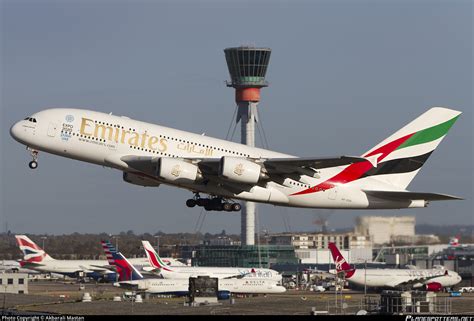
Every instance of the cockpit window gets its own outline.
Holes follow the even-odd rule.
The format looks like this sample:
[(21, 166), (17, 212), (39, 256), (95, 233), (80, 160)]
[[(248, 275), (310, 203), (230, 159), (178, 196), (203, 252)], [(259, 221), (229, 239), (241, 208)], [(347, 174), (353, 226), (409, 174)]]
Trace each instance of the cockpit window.
[(30, 117), (27, 117), (23, 120), (27, 120), (31, 122), (35, 123), (38, 121), (34, 118)]

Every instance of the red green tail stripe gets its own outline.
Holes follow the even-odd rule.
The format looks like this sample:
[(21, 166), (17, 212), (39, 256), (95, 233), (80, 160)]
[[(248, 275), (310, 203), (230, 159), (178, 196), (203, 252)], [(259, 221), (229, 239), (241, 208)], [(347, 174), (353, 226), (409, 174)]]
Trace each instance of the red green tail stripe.
[(409, 139), (402, 144), (396, 149), (401, 149), (407, 147), (421, 144), (433, 141), (445, 135), (455, 122), (459, 116), (457, 116), (445, 122), (423, 130), (417, 132)]
[[(380, 154), (377, 158), (377, 164), (385, 158), (391, 153), (396, 150), (411, 146), (430, 142), (443, 137), (452, 126), (459, 116), (456, 116), (450, 120), (415, 133), (409, 134), (386, 144), (363, 156), (368, 157)], [(372, 165), (368, 160), (363, 162), (351, 164), (339, 173), (331, 178), (317, 185), (302, 191), (291, 194), (291, 196), (313, 193), (333, 188), (337, 185), (349, 183), (362, 177), (370, 170), (374, 167)]]
[[(290, 196), (300, 195), (322, 191), (335, 187), (336, 185), (348, 183), (360, 178), (368, 171), (373, 168), (372, 164), (368, 160), (363, 162), (357, 163), (352, 164), (333, 177), (328, 180), (308, 189), (293, 194)], [(382, 160), (395, 150), (402, 144), (412, 137), (414, 134), (409, 134), (384, 145), (378, 148), (363, 157), (367, 157), (379, 154), (381, 155), (377, 159), (378, 162), (383, 161)]]

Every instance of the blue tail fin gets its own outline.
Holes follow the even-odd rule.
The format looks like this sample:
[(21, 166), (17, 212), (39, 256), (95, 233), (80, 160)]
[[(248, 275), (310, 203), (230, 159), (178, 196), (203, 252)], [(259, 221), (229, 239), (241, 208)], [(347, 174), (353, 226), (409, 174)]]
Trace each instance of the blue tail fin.
[(124, 281), (139, 280), (144, 278), (142, 274), (119, 252), (117, 252), (114, 246), (108, 241), (101, 241), (107, 256), (112, 258), (108, 261), (116, 266), (119, 277), (119, 281)]

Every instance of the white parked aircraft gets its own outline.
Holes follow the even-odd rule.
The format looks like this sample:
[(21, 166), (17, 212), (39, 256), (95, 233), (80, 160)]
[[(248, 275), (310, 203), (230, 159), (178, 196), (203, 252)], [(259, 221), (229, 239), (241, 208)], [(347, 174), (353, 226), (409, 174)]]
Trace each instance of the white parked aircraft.
[(361, 286), (387, 288), (424, 288), (428, 291), (439, 291), (444, 288), (453, 286), (461, 282), (461, 278), (457, 272), (447, 270), (440, 266), (438, 268), (428, 269), (356, 269), (351, 267), (346, 261), (334, 243), (329, 243), (329, 247), (336, 266), (336, 272), (344, 274), (346, 280), (357, 285)]
[[(113, 268), (106, 260), (58, 260), (51, 257), (40, 247), (25, 235), (15, 235), (19, 247), (23, 254), (23, 258), (19, 263), (21, 267), (32, 270), (45, 273), (55, 273), (75, 278), (82, 277), (90, 277), (97, 280), (112, 281), (116, 281), (116, 274)], [(136, 258), (131, 261), (139, 268), (149, 267), (148, 258)], [(169, 259), (164, 259), (167, 265)]]
[[(80, 109), (46, 109), (14, 124), (10, 130), (12, 137), (26, 146), (31, 152), (33, 159), (28, 166), (37, 168), (38, 151), (42, 151), (123, 171), (123, 179), (128, 183), (144, 186), (156, 186), (167, 184), (192, 191), (196, 195), (185, 203), (190, 207), (204, 206), (206, 210), (239, 211), (241, 205), (230, 200), (237, 199), (283, 206), (314, 208), (368, 209), (393, 209), (415, 207), (425, 207), (429, 201), (459, 199), (453, 196), (441, 194), (412, 192), (406, 190), (409, 184), (461, 113), (447, 108), (434, 107), (359, 157), (344, 156), (321, 158), (301, 158), (268, 150), (253, 147), (134, 120), (127, 117)], [(199, 193), (209, 194), (211, 198), (201, 198)]]
[[(119, 281), (113, 285), (123, 288), (149, 293), (160, 294), (187, 295), (189, 291), (189, 281), (190, 275), (185, 278), (144, 278), (142, 274), (119, 252), (111, 252), (114, 259), (117, 271), (119, 274)], [(222, 298), (228, 298), (230, 293), (249, 294), (258, 294), (281, 293), (287, 291), (284, 287), (280, 285), (278, 281), (270, 278), (250, 278), (246, 276), (242, 278), (219, 278), (218, 283), (218, 295)]]
[(207, 276), (215, 278), (224, 279), (236, 278), (239, 279), (259, 279), (270, 280), (281, 283), (282, 279), (282, 275), (278, 272), (272, 269), (260, 268), (228, 267), (198, 267), (180, 266), (166, 265), (162, 260), (148, 241), (142, 241), (143, 246), (149, 261), (150, 266), (155, 269), (155, 272), (160, 274), (164, 278), (183, 279), (189, 279), (190, 277)]

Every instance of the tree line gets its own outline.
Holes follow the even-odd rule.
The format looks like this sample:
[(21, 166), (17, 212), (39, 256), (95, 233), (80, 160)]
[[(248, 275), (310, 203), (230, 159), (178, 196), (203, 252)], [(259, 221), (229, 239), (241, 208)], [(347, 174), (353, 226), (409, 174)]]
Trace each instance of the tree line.
[[(145, 255), (141, 241), (146, 239), (155, 247), (159, 246), (159, 250), (160, 256), (167, 257), (175, 257), (179, 256), (180, 248), (187, 245), (196, 245), (221, 236), (225, 236), (235, 241), (239, 240), (239, 235), (226, 235), (224, 229), (220, 234), (200, 233), (177, 233), (167, 234), (160, 232), (154, 234), (148, 233), (140, 234), (136, 235), (133, 231), (122, 232), (112, 235), (107, 233), (93, 234), (82, 234), (78, 233), (59, 235), (44, 235), (27, 234), (27, 236), (39, 246), (44, 248), (45, 252), (54, 258), (59, 259), (106, 259), (101, 244), (101, 240), (108, 240), (114, 245), (118, 245), (118, 249), (127, 257), (142, 257)], [(2, 233), (0, 236), (0, 260), (14, 260), (22, 258), (22, 254), (17, 244), (14, 234), (10, 233)]]

